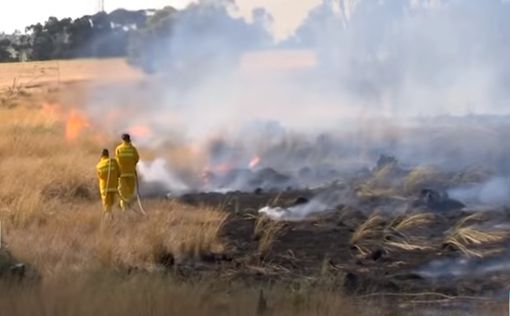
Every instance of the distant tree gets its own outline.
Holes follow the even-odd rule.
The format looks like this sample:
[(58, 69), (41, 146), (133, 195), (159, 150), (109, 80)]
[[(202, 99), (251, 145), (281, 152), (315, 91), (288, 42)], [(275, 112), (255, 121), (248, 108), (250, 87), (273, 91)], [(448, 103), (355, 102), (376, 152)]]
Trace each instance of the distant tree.
[(103, 57), (126, 56), (130, 35), (136, 30), (144, 26), (147, 16), (146, 11), (142, 10), (136, 11), (131, 11), (120, 9), (108, 14), (104, 12), (85, 16), (72, 20), (68, 18), (60, 20), (51, 16), (44, 24), (38, 23), (25, 28), (30, 36), (30, 49), (26, 48), (25, 38), (21, 38), (20, 48), (23, 48), (23, 54), (34, 60), (43, 60), (61, 58), (94, 57)]
[(89, 43), (92, 42), (94, 36), (92, 20), (91, 21), (90, 16), (84, 16), (73, 21), (72, 25), (68, 28), (69, 36), (69, 49), (68, 53), (70, 57), (88, 57), (93, 55), (93, 50)]
[(40, 23), (27, 27), (26, 31), (31, 33), (32, 39), (31, 59), (36, 60), (44, 60), (60, 58), (66, 58), (69, 37), (67, 32), (71, 24), (71, 19), (67, 19), (59, 20), (55, 17), (51, 17), (43, 24)]
[(52, 41), (47, 34), (44, 33), (44, 26), (40, 23), (39, 23), (28, 26), (25, 31), (31, 33), (31, 43), (32, 49), (30, 59), (37, 60), (42, 60), (50, 58), (53, 45)]
[[(192, 4), (182, 11), (178, 11), (170, 6), (156, 12), (147, 22), (145, 27), (137, 31), (132, 39), (129, 54), (129, 61), (149, 72), (169, 72), (179, 76), (193, 74), (202, 74), (215, 67), (227, 67), (236, 63), (244, 51), (263, 47), (272, 42), (272, 38), (265, 26), (258, 23), (247, 23), (244, 19), (233, 17), (229, 11), (234, 2), (230, 0), (203, 0), (196, 4)], [(262, 18), (263, 14), (260, 10), (257, 16), (265, 23), (271, 18)]]
[(32, 49), (31, 40), (30, 36), (16, 32), (17, 33), (13, 34), (14, 39), (13, 44), (13, 48), (15, 55), (17, 61), (24, 61), (28, 60)]
[(70, 57), (107, 57), (126, 56), (129, 40), (131, 33), (140, 28), (145, 24), (146, 16), (146, 11), (130, 11), (119, 9), (109, 14), (101, 12), (91, 16), (84, 16), (73, 21), (68, 30), (69, 36), (69, 51)]
[(11, 40), (5, 37), (1, 37), (3, 38), (0, 38), (0, 62), (8, 62), (13, 61), (12, 48), (12, 44)]
[(236, 62), (244, 51), (263, 46), (273, 41), (267, 30), (273, 19), (266, 11), (259, 9), (254, 11), (252, 23), (247, 23), (244, 19), (234, 17), (229, 13), (235, 6), (234, 0), (199, 0), (198, 3), (190, 5), (186, 9), (179, 11), (172, 7), (166, 7), (161, 10), (151, 11), (142, 10), (132, 11), (121, 9), (108, 13), (102, 12), (92, 15), (87, 15), (76, 19), (49, 17), (47, 21), (28, 26), (25, 30), (25, 34), (18, 33), (7, 36), (0, 36), (0, 61), (23, 60), (45, 60), (65, 58), (128, 56), (131, 63), (140, 67), (149, 72), (190, 73), (190, 69), (205, 72), (212, 67), (222, 66)]
[(136, 29), (142, 28), (145, 24), (147, 19), (147, 12), (144, 10), (133, 11), (129, 11), (124, 9), (119, 9), (114, 11), (109, 14), (110, 19), (114, 26), (118, 26), (123, 28)]
[(108, 57), (125, 56), (127, 52), (128, 38), (129, 27), (124, 28), (124, 24), (117, 24), (112, 20), (111, 16), (103, 12), (101, 12), (91, 17), (92, 30), (93, 34), (93, 40), (88, 44), (92, 45), (92, 53), (94, 57)]
[(147, 72), (152, 73), (157, 71), (159, 66), (159, 61), (162, 56), (165, 44), (161, 43), (171, 35), (177, 16), (178, 11), (174, 8), (169, 6), (157, 11), (146, 21), (146, 25), (142, 28), (138, 29), (131, 37), (130, 41), (128, 54), (130, 63), (134, 65), (139, 66)]

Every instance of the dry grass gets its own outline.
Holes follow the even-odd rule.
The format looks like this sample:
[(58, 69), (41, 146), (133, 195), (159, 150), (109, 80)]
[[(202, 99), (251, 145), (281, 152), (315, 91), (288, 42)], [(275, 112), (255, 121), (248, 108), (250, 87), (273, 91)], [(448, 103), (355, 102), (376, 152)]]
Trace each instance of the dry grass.
[(32, 222), (23, 226), (11, 225), (6, 227), (7, 233), (5, 237), (9, 248), (17, 258), (33, 264), (44, 275), (56, 275), (68, 270), (84, 271), (104, 267), (112, 268), (121, 267), (129, 267), (147, 270), (156, 270), (163, 255), (170, 254), (181, 260), (198, 257), (206, 253), (223, 251), (223, 245), (217, 237), (218, 231), (226, 218), (226, 214), (217, 210), (195, 209), (167, 202), (148, 205), (149, 215), (145, 217), (133, 214), (120, 214), (111, 222), (104, 222), (96, 208), (91, 210), (87, 204), (64, 212), (48, 215), (44, 221)]
[(351, 243), (360, 253), (362, 257), (370, 253), (370, 248), (376, 246), (387, 250), (414, 251), (420, 251), (429, 250), (434, 248), (429, 241), (418, 236), (421, 228), (424, 228), (436, 222), (436, 215), (429, 213), (420, 213), (412, 215), (397, 217), (387, 224), (386, 219), (379, 214), (373, 214), (362, 224), (355, 230), (351, 239)]
[(406, 231), (420, 227), (429, 225), (435, 222), (436, 218), (435, 214), (429, 213), (420, 213), (416, 214), (405, 217), (398, 221), (391, 224), (391, 226), (397, 231), (403, 233)]
[(402, 183), (404, 191), (408, 193), (416, 192), (424, 188), (431, 187), (437, 187), (445, 184), (447, 181), (441, 172), (435, 168), (430, 166), (418, 166), (411, 171), (405, 178)]
[(458, 221), (454, 227), (454, 230), (470, 225), (478, 224), (483, 222), (487, 220), (487, 214), (486, 214), (482, 212), (477, 212), (462, 218)]
[(255, 225), (254, 232), (254, 236), (258, 241), (258, 253), (260, 258), (265, 258), (271, 249), (274, 242), (277, 238), (282, 232), (285, 226), (285, 222), (274, 221), (264, 216), (260, 216), (257, 220)]
[(98, 81), (119, 81), (140, 79), (143, 75), (139, 70), (129, 67), (124, 59), (119, 58), (117, 59), (84, 59), (53, 61), (13, 63), (0, 64), (0, 91), (12, 87), (14, 81), (17, 86), (24, 86), (28, 87), (38, 85), (63, 82), (91, 80)]
[(357, 307), (351, 300), (331, 291), (324, 291), (312, 287), (302, 286), (297, 290), (290, 290), (284, 287), (268, 287), (264, 288), (265, 308), (260, 308), (259, 287), (250, 288), (242, 284), (227, 283), (212, 279), (199, 281), (195, 283), (180, 282), (167, 275), (157, 274), (135, 274), (128, 276), (120, 273), (104, 272), (98, 272), (87, 275), (71, 274), (65, 278), (59, 278), (44, 283), (39, 287), (29, 287), (11, 288), (5, 292), (1, 285), (0, 308), (2, 314), (15, 316), (28, 315), (78, 316), (83, 315), (111, 316), (118, 315), (226, 315), (339, 315), (339, 310), (344, 315), (395, 315), (388, 312), (369, 312)]
[(398, 217), (391, 222), (385, 229), (384, 236), (384, 247), (387, 247), (399, 250), (410, 251), (422, 251), (429, 250), (434, 248), (430, 241), (422, 236), (419, 236), (422, 231), (436, 222), (437, 218), (433, 213), (418, 213), (407, 216)]
[(477, 229), (471, 226), (472, 227), (463, 227), (456, 230), (452, 235), (457, 237), (462, 243), (467, 245), (471, 244), (476, 245), (482, 245), (488, 243), (493, 243), (502, 241), (509, 235), (505, 232), (501, 231), (488, 232)]
[(392, 164), (388, 164), (380, 169), (376, 170), (370, 178), (360, 188), (358, 193), (362, 197), (371, 198), (369, 197), (389, 196), (396, 195), (398, 192), (397, 187), (402, 175), (401, 176), (401, 172), (396, 165)]
[(382, 215), (374, 213), (362, 224), (355, 230), (351, 239), (351, 244), (354, 245), (360, 242), (360, 241), (372, 238), (376, 238), (382, 234), (382, 227), (384, 227), (386, 221)]
[(500, 249), (492, 247), (488, 250), (484, 247), (505, 241), (508, 237), (508, 233), (503, 231), (496, 231), (490, 232), (481, 230), (472, 226), (456, 229), (445, 238), (444, 245), (448, 245), (470, 257), (475, 257), (482, 258), (488, 255), (499, 253), (503, 251), (500, 247)]
[(97, 160), (97, 149), (85, 141), (81, 143), (71, 143), (64, 140), (60, 123), (45, 117), (40, 111), (21, 107), (16, 109), (6, 110), (0, 110), (0, 132), (3, 136), (0, 140), (0, 158), (2, 162), (0, 166), (0, 217), (8, 223), (22, 226), (37, 220), (41, 220), (53, 213), (64, 210), (67, 206), (62, 205), (69, 201), (91, 201), (97, 199), (96, 184), (92, 170)]
[(419, 166), (409, 171), (400, 169), (396, 164), (389, 164), (377, 170), (359, 187), (358, 194), (361, 198), (367, 198), (388, 197), (396, 199), (405, 199), (401, 196), (406, 196), (414, 194), (425, 188), (442, 188), (446, 187), (450, 180), (445, 177), (439, 170), (431, 166)]
[(475, 213), (461, 219), (446, 235), (441, 244), (440, 240), (434, 241), (429, 238), (428, 227), (437, 222), (437, 216), (430, 213), (419, 213), (403, 217), (397, 217), (387, 224), (385, 219), (379, 214), (373, 214), (355, 230), (351, 239), (351, 243), (359, 252), (362, 257), (369, 254), (371, 249), (384, 249), (389, 252), (393, 250), (400, 251), (424, 251), (437, 249), (441, 246), (448, 246), (461, 252), (470, 257), (482, 258), (488, 255), (499, 253), (504, 249), (496, 247), (508, 239), (510, 235), (505, 231), (497, 230), (489, 231), (482, 228), (478, 225), (486, 219), (486, 213)]
[(433, 247), (426, 245), (411, 243), (405, 240), (401, 240), (403, 241), (385, 241), (385, 247), (388, 247), (393, 248), (398, 250), (409, 251), (422, 251), (429, 250), (433, 249)]
[(461, 252), (467, 256), (482, 258), (488, 255), (501, 252), (504, 249), (500, 249), (492, 247), (487, 251), (487, 246), (492, 246), (507, 240), (509, 236), (508, 232), (499, 230), (489, 231), (484, 230), (476, 225), (486, 217), (484, 213), (474, 213), (474, 214), (467, 216), (460, 220), (445, 238), (443, 245), (451, 247)]

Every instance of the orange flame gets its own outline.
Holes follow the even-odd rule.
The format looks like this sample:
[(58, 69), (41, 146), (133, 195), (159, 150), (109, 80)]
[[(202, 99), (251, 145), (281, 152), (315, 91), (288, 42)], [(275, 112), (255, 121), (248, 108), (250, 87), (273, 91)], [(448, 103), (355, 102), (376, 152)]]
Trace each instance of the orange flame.
[(133, 136), (140, 138), (144, 138), (148, 137), (152, 135), (152, 130), (148, 127), (144, 125), (137, 125), (130, 128), (129, 129), (129, 133)]
[(261, 161), (261, 157), (257, 155), (254, 157), (253, 157), (249, 164), (249, 167), (252, 169), (256, 168), (259, 165)]
[(83, 130), (90, 127), (90, 123), (88, 119), (84, 114), (79, 112), (73, 109), (68, 116), (66, 121), (65, 132), (66, 138), (69, 140), (73, 140), (77, 139), (80, 134), (81, 134)]

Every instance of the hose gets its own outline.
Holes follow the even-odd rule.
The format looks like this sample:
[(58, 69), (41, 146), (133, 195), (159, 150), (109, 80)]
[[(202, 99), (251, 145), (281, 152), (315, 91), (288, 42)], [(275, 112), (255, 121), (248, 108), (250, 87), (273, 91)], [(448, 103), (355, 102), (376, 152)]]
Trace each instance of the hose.
[(103, 200), (104, 198), (105, 200), (108, 194), (110, 180), (111, 174), (112, 162), (110, 158), (108, 158), (108, 165), (107, 163), (108, 169), (107, 180), (105, 189), (104, 194), (102, 193)]
[(145, 216), (147, 216), (147, 214), (143, 206), (140, 193), (139, 186), (139, 178), (137, 173), (135, 169), (135, 175), (136, 181), (135, 185), (136, 189), (136, 196), (139, 208), (141, 213)]

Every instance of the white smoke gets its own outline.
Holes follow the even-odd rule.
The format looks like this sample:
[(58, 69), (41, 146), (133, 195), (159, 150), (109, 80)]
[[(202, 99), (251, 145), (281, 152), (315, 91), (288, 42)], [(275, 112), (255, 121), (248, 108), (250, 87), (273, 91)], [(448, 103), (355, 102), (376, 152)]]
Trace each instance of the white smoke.
[(418, 274), (425, 278), (436, 279), (459, 278), (463, 278), (467, 276), (482, 276), (490, 274), (507, 273), (510, 269), (510, 259), (507, 254), (502, 256), (499, 256), (482, 260), (478, 259), (471, 259), (463, 257), (455, 258), (447, 258), (434, 260), (418, 271)]
[(345, 189), (341, 189), (332, 187), (325, 191), (323, 191), (309, 201), (289, 207), (272, 207), (268, 206), (261, 208), (258, 213), (266, 216), (275, 221), (298, 221), (303, 220), (311, 216), (328, 211), (335, 210), (339, 203), (346, 202), (348, 193)]
[(308, 203), (287, 208), (279, 207), (272, 207), (266, 206), (259, 210), (259, 214), (265, 215), (273, 220), (280, 221), (299, 221), (304, 219), (313, 214), (320, 213), (328, 210), (329, 206), (320, 201), (314, 200)]
[(180, 180), (177, 176), (173, 174), (171, 170), (168, 166), (166, 161), (162, 159), (157, 159), (151, 162), (140, 161), (138, 165), (138, 171), (141, 176), (141, 180), (146, 184), (153, 185), (159, 185), (166, 190), (169, 190), (165, 193), (171, 193), (178, 194), (183, 193), (189, 190), (189, 187)]
[[(495, 0), (482, 1), (472, 0), (429, 1), (390, 0), (382, 1), (342, 1), (327, 0), (313, 10), (290, 42), (317, 50), (325, 73), (332, 76), (342, 94), (351, 96), (363, 103), (373, 111), (379, 111), (390, 116), (451, 114), (462, 115), (472, 113), (508, 113), (509, 92), (507, 88), (510, 69), (506, 57), (510, 51), (505, 39), (510, 35), (510, 5), (507, 1)], [(335, 9), (338, 5), (346, 7), (349, 3), (349, 15)]]
[(450, 197), (460, 200), (466, 203), (489, 205), (503, 205), (510, 202), (510, 179), (502, 177), (495, 177), (481, 184), (474, 185), (466, 188), (458, 188), (450, 190), (449, 193)]
[[(244, 168), (253, 155), (261, 155), (262, 165), (294, 177), (302, 168), (310, 168), (317, 174), (349, 167), (355, 162), (358, 167), (371, 165), (381, 153), (393, 153), (403, 162), (435, 164), (445, 168), (462, 168), (479, 164), (502, 173), (508, 172), (510, 123), (504, 114), (509, 113), (510, 49), (510, 3), (499, 0), (452, 0), (448, 1), (420, 0), (326, 0), (313, 10), (292, 37), (275, 46), (266, 32), (272, 22), (266, 11), (257, 11), (253, 25), (239, 18), (229, 19), (229, 7), (202, 2), (189, 8), (177, 22), (170, 38), (164, 38), (153, 63), (175, 67), (169, 76), (153, 76), (141, 87), (98, 90), (90, 101), (91, 111), (101, 118), (122, 104), (125, 115), (114, 131), (118, 132), (141, 121), (154, 130), (151, 145), (165, 148), (201, 146), (206, 164), (195, 169), (211, 168), (228, 163), (231, 168)], [(218, 139), (226, 145), (219, 153), (208, 151)], [(181, 67), (183, 61), (194, 61), (189, 68)], [(266, 124), (278, 127), (269, 130)]]

